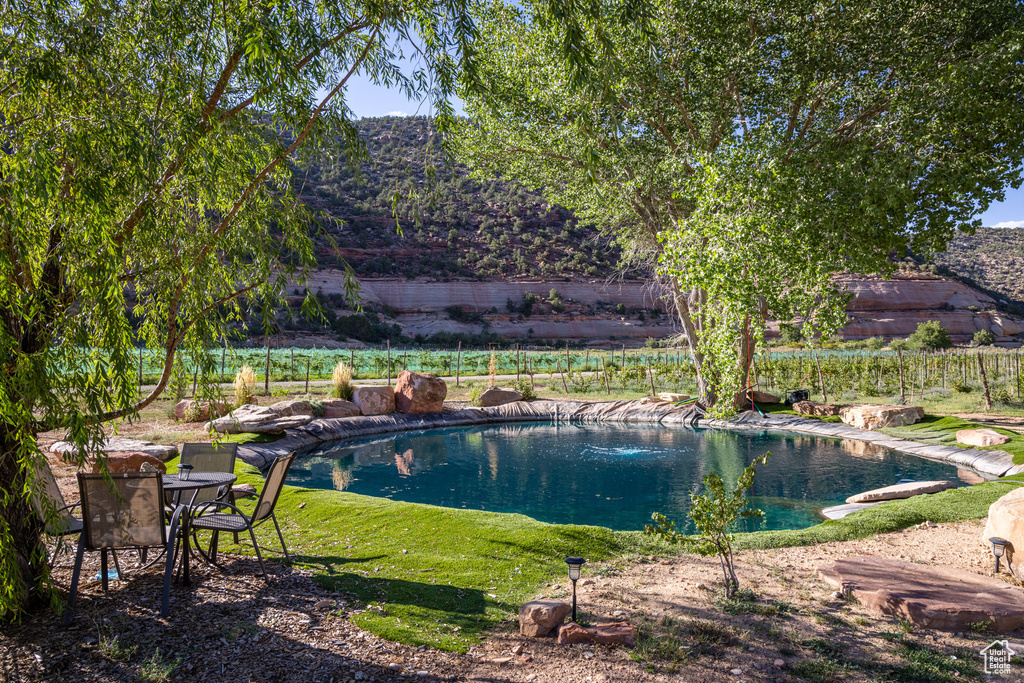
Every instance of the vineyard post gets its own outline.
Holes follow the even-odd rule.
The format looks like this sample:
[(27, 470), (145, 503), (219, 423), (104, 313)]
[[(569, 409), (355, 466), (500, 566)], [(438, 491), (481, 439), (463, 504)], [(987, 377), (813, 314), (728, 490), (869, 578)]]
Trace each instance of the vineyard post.
[(290, 367), (289, 380), (293, 381), (295, 373), (294, 356), (294, 348), (290, 348)]
[(532, 391), (535, 390), (534, 379), (533, 367), (532, 358), (527, 355), (526, 360), (527, 370), (530, 378), (531, 388)]
[(992, 408), (989, 387), (983, 361), (983, 356), (981, 352), (977, 352), (977, 357), (980, 376), (983, 385), (985, 404), (986, 410), (991, 410)]
[(141, 389), (143, 382), (143, 347), (139, 347), (139, 359), (138, 384)]
[(652, 397), (656, 396), (656, 392), (655, 387), (651, 362), (649, 358), (647, 358), (647, 366), (652, 393)]
[(310, 365), (310, 359), (307, 355), (306, 362), (305, 385), (305, 394), (309, 395), (309, 387)]
[(945, 351), (941, 351), (941, 362), (942, 384), (942, 389), (945, 390), (946, 389), (947, 355)]
[(387, 378), (388, 386), (391, 387), (391, 351), (390, 338), (387, 341)]
[(460, 382), (459, 375), (460, 377), (461, 354), (461, 341), (458, 342), (457, 351), (456, 376), (456, 385), (458, 388)]
[(812, 348), (811, 352), (812, 358), (815, 362), (817, 368), (817, 372), (822, 394), (823, 402), (828, 404), (828, 398), (822, 371), (820, 361)]
[(585, 364), (585, 370), (589, 372), (589, 362), (590, 348), (586, 349)]
[(266, 340), (266, 345), (267, 349), (266, 353), (265, 372), (265, 395), (270, 395), (269, 385), (270, 381), (270, 370), (271, 358), (270, 339), (268, 333)]
[(222, 348), (220, 370), (221, 381), (224, 381), (225, 365), (225, 361), (226, 349), (223, 345)]
[(565, 376), (561, 368), (560, 358), (556, 358), (557, 370), (560, 375), (566, 395), (568, 395), (568, 390), (566, 381)]
[(196, 393), (198, 373), (198, 363), (194, 370), (192, 389), (192, 399), (196, 398)]
[(900, 379), (900, 392), (901, 404), (906, 403), (906, 397), (903, 356), (901, 349), (897, 349), (899, 363)]
[(622, 369), (624, 370), (626, 366), (626, 349), (624, 343), (622, 346)]
[(408, 370), (408, 349), (405, 349), (404, 352), (403, 366), (403, 370)]
[(1016, 394), (1018, 401), (1021, 397), (1020, 365), (1020, 350), (1018, 349), (1015, 353), (1015, 376)]
[(604, 358), (601, 356), (601, 365), (603, 378), (607, 396), (610, 395), (610, 384)]

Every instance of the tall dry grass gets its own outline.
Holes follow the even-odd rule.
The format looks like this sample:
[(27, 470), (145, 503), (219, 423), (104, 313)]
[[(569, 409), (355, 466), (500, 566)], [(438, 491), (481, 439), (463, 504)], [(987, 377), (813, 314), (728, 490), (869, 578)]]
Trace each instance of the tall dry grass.
[(333, 387), (332, 394), (333, 398), (338, 398), (351, 401), (353, 393), (353, 387), (351, 383), (352, 375), (352, 369), (343, 361), (339, 361), (333, 370), (331, 379)]
[(256, 403), (255, 391), (257, 382), (257, 376), (249, 365), (243, 365), (236, 374), (234, 381), (235, 402), (236, 406)]

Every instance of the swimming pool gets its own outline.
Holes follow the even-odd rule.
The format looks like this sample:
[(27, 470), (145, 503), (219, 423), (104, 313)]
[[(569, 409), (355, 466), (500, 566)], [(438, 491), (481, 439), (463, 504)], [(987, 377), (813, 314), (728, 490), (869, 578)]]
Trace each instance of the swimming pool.
[(558, 423), (542, 422), (462, 427), (403, 433), (326, 445), (295, 460), (288, 483), (440, 506), (523, 514), (545, 522), (589, 524), (624, 530), (642, 529), (654, 511), (664, 513), (686, 531), (691, 491), (700, 487), (703, 475), (714, 471), (733, 485), (742, 470), (758, 456), (772, 452), (767, 464), (759, 468), (752, 491), (752, 504), (766, 512), (763, 520), (745, 520), (743, 530), (803, 528), (821, 522), (820, 509), (841, 503), (852, 494), (906, 480), (958, 479), (956, 466), (926, 460), (863, 442), (804, 436), (671, 427), (654, 424)]

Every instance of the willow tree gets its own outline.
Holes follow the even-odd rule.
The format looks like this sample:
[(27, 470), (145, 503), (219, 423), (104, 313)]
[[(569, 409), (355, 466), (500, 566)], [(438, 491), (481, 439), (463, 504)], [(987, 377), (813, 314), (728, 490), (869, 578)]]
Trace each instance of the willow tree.
[[(103, 421), (132, 418), (165, 390), (178, 358), (187, 357), (205, 373), (213, 369), (205, 350), (255, 303), (270, 311), (287, 281), (302, 281), (304, 271), (315, 264), (308, 217), (293, 188), (293, 166), (311, 151), (327, 154), (341, 146), (349, 159), (358, 160), (361, 148), (345, 98), (348, 81), (356, 72), (417, 97), (434, 99), (442, 126), (452, 113), (447, 101), (456, 70), (471, 64), (472, 21), (460, 0), (361, 1), (279, 0), (275, 2), (170, 0), (148, 2), (13, 0), (0, 8), (0, 414), (0, 615), (17, 615), (33, 601), (51, 595), (38, 522), (30, 505), (38, 432), (58, 429), (82, 448), (71, 459), (81, 466), (103, 436)], [(155, 390), (139, 396), (135, 370), (137, 343), (159, 351), (162, 368)], [(418, 65), (411, 74), (404, 60), (415, 51)]]
[[(661, 0), (627, 22), (615, 20), (626, 12), (618, 0), (597, 0), (597, 19), (579, 18), (572, 33), (552, 18), (549, 3), (490, 4), (480, 10), (479, 77), (485, 88), (465, 93), (468, 120), (458, 129), (457, 152), (480, 175), (496, 175), (544, 190), (547, 197), (619, 237), (630, 257), (651, 264), (674, 306), (693, 355), (703, 405), (727, 413), (733, 402), (716, 400), (745, 386), (755, 343), (763, 337), (766, 319), (807, 318), (808, 332), (831, 333), (843, 324), (846, 297), (834, 284), (833, 275), (843, 271), (890, 274), (892, 254), (942, 250), (955, 230), (970, 231), (978, 224), (972, 217), (1003, 196), (1006, 185), (1019, 186), (1024, 132), (1022, 5), (1015, 0), (988, 2), (937, 2), (926, 0), (856, 0), (840, 3), (788, 0)], [(559, 56), (565, 43), (589, 45), (587, 62), (580, 69)]]

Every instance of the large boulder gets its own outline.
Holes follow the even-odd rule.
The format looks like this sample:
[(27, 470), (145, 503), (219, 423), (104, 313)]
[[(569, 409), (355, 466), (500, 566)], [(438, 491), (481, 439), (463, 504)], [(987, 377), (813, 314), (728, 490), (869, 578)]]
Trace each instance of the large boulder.
[(812, 416), (839, 416), (843, 407), (838, 405), (811, 401), (800, 401), (792, 404), (792, 408), (797, 414)]
[(389, 386), (356, 386), (353, 391), (353, 402), (364, 416), (388, 414), (395, 412), (395, 397), (394, 390)]
[(549, 600), (534, 600), (520, 606), (519, 611), (520, 632), (524, 635), (534, 637), (547, 635), (560, 625), (571, 611), (571, 606), (561, 601)]
[(286, 430), (308, 424), (312, 419), (312, 415), (282, 415), (274, 411), (269, 407), (247, 404), (237, 408), (227, 415), (216, 419), (211, 422), (211, 427), (220, 433), (281, 433)]
[(593, 643), (607, 645), (622, 645), (633, 646), (636, 642), (636, 629), (626, 621), (601, 624), (585, 627), (573, 622), (564, 624), (559, 627), (557, 639), (558, 644)]
[(507, 388), (501, 388), (496, 386), (487, 388), (479, 397), (478, 402), (481, 407), (493, 407), (523, 400), (523, 394), (518, 391)]
[(938, 567), (869, 555), (844, 558), (818, 570), (823, 579), (844, 594), (856, 598), (866, 609), (905, 620), (918, 627), (944, 629), (958, 631), (975, 630), (981, 627), (993, 632), (1008, 632), (1024, 626), (1024, 595), (1018, 587), (998, 579), (948, 567)]
[(176, 404), (174, 410), (175, 416), (178, 420), (190, 422), (203, 422), (227, 413), (230, 407), (225, 401), (197, 401), (193, 399), (183, 399)]
[(396, 407), (399, 412), (406, 413), (434, 413), (442, 411), (444, 400), (447, 394), (447, 386), (443, 379), (431, 374), (414, 372), (404, 370), (398, 376), (394, 390)]
[(887, 427), (896, 427), (914, 424), (921, 420), (924, 416), (924, 408), (920, 406), (876, 405), (855, 405), (845, 407), (841, 409), (840, 415), (843, 422), (854, 427), (867, 430), (875, 430)]
[[(99, 450), (107, 453), (118, 452), (138, 452), (154, 456), (162, 462), (178, 456), (178, 450), (176, 446), (172, 445), (156, 444), (149, 441), (116, 437), (105, 439)], [(74, 453), (79, 449), (74, 443), (67, 441), (57, 441), (50, 446), (50, 451), (59, 454)]]
[(353, 402), (338, 398), (331, 398), (323, 400), (323, 418), (342, 418), (355, 417), (361, 414), (359, 408)]
[(1024, 553), (1024, 487), (1019, 487), (1002, 496), (991, 505), (988, 512), (988, 518), (981, 540), (986, 545), (990, 545), (989, 538), (996, 537), (1005, 539), (1010, 542), (1006, 549), (1006, 561), (1019, 570), (1018, 564), (1013, 557), (1017, 553)]
[(658, 397), (663, 401), (675, 403), (688, 400), (690, 396), (685, 394), (670, 392), (659, 392)]
[(958, 430), (956, 433), (956, 441), (961, 444), (978, 447), (985, 447), (1001, 445), (1005, 444), (1011, 441), (1010, 437), (1000, 434), (993, 429), (985, 428), (971, 429)]
[(845, 501), (850, 504), (879, 502), (883, 501), (905, 499), (918, 495), (934, 493), (957, 487), (952, 481), (941, 480), (940, 481), (909, 482), (876, 489), (850, 496)]
[(300, 400), (285, 400), (273, 404), (268, 407), (273, 412), (283, 416), (314, 416), (313, 406), (308, 401)]
[[(146, 463), (153, 468), (149, 471), (158, 471), (166, 474), (166, 467), (163, 461), (151, 454), (134, 451), (113, 451), (106, 454), (108, 471), (112, 473), (139, 472), (143, 471), (143, 464)], [(92, 472), (96, 473), (100, 471), (99, 462), (93, 461)]]

